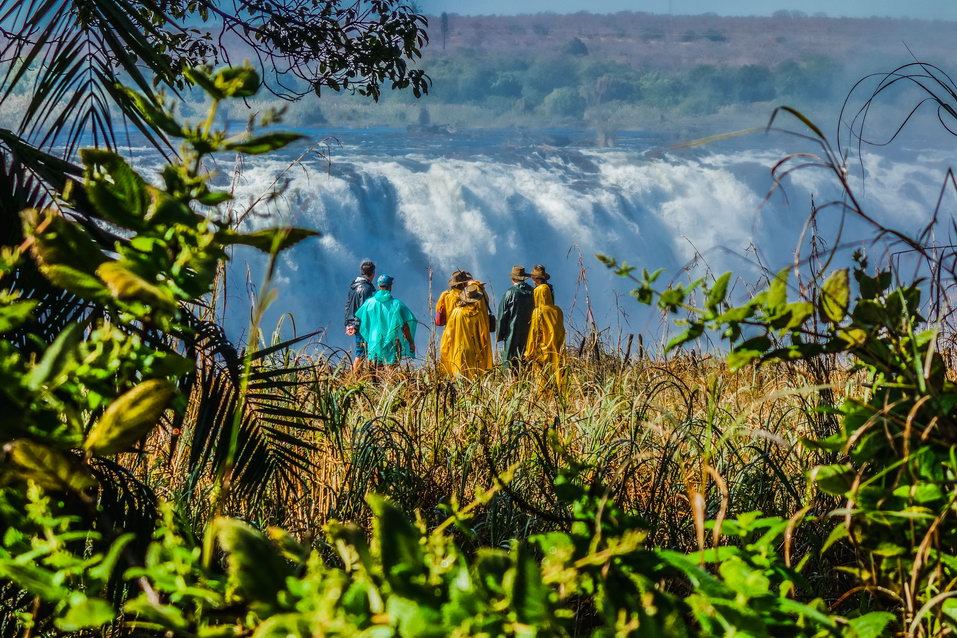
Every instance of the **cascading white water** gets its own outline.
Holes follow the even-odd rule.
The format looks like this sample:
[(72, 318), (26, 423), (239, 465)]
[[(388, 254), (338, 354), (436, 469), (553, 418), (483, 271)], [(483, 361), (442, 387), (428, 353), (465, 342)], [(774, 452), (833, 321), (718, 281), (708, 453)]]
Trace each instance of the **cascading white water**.
[[(655, 151), (647, 141), (635, 137), (622, 148), (603, 150), (513, 144), (504, 134), (477, 134), (459, 139), (422, 140), (390, 131), (341, 133), (345, 146), (334, 150), (331, 164), (312, 156), (283, 174), (288, 183), (283, 196), (247, 219), (251, 227), (289, 223), (322, 231), (323, 238), (309, 240), (282, 255), (274, 282), (280, 292), (265, 325), (267, 334), (281, 313), (292, 313), (298, 333), (324, 328), (329, 345), (349, 346), (342, 330), (342, 308), (348, 287), (364, 257), (376, 260), (379, 272), (395, 276), (394, 294), (405, 301), (421, 321), (420, 348), (427, 343), (432, 312), (428, 304), (430, 267), (433, 297), (441, 293), (450, 272), (463, 267), (488, 284), (494, 296), (508, 287), (511, 265), (544, 264), (553, 275), (556, 298), (572, 325), (584, 326), (585, 294), (579, 283), (579, 255), (587, 271), (588, 292), (598, 325), (628, 332), (657, 333), (660, 321), (627, 298), (628, 284), (595, 261), (594, 253), (608, 254), (650, 270), (666, 267), (670, 276), (687, 277), (679, 270), (699, 256), (697, 269), (732, 270), (753, 278), (758, 262), (774, 270), (790, 263), (813, 196), (819, 204), (838, 195), (833, 177), (823, 171), (801, 170), (785, 180), (786, 193), (764, 199), (772, 185), (770, 168), (793, 148), (763, 138), (676, 152)], [(931, 216), (952, 153), (895, 149), (895, 157), (868, 155), (864, 203), (877, 219), (894, 226), (912, 230)], [(246, 332), (249, 304), (246, 282), (258, 286), (264, 260), (252, 251), (239, 250), (230, 269), (227, 330), (236, 337)], [(298, 152), (290, 148), (279, 155), (248, 159), (236, 190), (239, 205), (264, 193)], [(836, 228), (837, 209), (820, 219), (825, 236)], [(868, 238), (867, 232), (852, 224), (843, 237)], [(224, 179), (232, 167), (220, 165)], [(624, 324), (620, 308), (631, 318)]]

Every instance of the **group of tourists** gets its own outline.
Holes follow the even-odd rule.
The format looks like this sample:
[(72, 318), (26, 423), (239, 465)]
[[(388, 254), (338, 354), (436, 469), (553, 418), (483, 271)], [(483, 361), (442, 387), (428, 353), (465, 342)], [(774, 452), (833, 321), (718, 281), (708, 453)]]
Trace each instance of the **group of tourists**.
[[(435, 307), (435, 326), (444, 328), (439, 347), (439, 367), (450, 376), (474, 377), (493, 367), (491, 334), (496, 333), (498, 342), (504, 342), (502, 366), (514, 370), (528, 364), (560, 381), (565, 342), (564, 316), (561, 309), (555, 305), (550, 276), (543, 265), (536, 265), (529, 274), (523, 266), (514, 266), (510, 274), (512, 284), (502, 297), (495, 314), (483, 283), (464, 270), (455, 270), (448, 283), (449, 288), (440, 295)], [(345, 330), (355, 341), (354, 371), (367, 361), (375, 365), (395, 365), (404, 357), (414, 357), (416, 319), (406, 305), (392, 295), (393, 277), (383, 274), (376, 277), (376, 264), (367, 260), (360, 265), (360, 274), (351, 284), (345, 307)], [(526, 282), (533, 280), (534, 287)]]

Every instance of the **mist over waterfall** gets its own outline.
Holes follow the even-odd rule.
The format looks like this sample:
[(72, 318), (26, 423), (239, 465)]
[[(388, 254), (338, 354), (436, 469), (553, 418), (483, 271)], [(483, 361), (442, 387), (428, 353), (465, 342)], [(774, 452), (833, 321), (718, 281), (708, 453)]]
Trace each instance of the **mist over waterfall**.
[[(823, 171), (801, 170), (787, 178), (781, 191), (766, 199), (772, 184), (770, 168), (794, 148), (793, 140), (751, 137), (694, 149), (668, 150), (646, 136), (623, 136), (617, 148), (599, 150), (572, 144), (561, 148), (497, 132), (422, 140), (396, 131), (349, 131), (338, 134), (344, 145), (330, 148), (326, 158), (311, 154), (290, 169), (289, 164), (304, 148), (246, 161), (238, 180), (236, 206), (241, 207), (269, 190), (278, 178), (286, 185), (281, 196), (246, 219), (251, 228), (287, 223), (319, 230), (323, 235), (281, 254), (274, 282), (279, 294), (263, 327), (268, 335), (282, 314), (291, 313), (297, 333), (325, 329), (324, 342), (335, 347), (349, 347), (342, 330), (342, 309), (347, 289), (363, 258), (373, 258), (381, 272), (395, 276), (394, 294), (408, 304), (420, 321), (419, 348), (428, 344), (433, 314), (428, 301), (438, 296), (452, 271), (462, 267), (487, 284), (495, 300), (508, 286), (511, 266), (544, 264), (553, 276), (557, 303), (564, 308), (571, 331), (585, 327), (586, 293), (596, 321), (614, 339), (618, 333), (639, 333), (660, 338), (661, 321), (628, 298), (629, 284), (606, 269), (593, 256), (600, 252), (648, 269), (667, 268), (667, 276), (680, 280), (709, 271), (733, 270), (747, 281), (759, 275), (761, 266), (775, 270), (791, 262), (813, 198), (820, 203), (838, 195), (833, 177)], [(863, 203), (878, 220), (901, 229), (915, 229), (931, 215), (952, 155), (948, 152), (896, 148), (893, 155), (866, 155)], [(266, 259), (252, 250), (238, 250), (228, 272), (227, 330), (237, 338), (246, 334), (249, 317), (249, 291), (259, 286)], [(818, 231), (825, 239), (837, 233), (838, 210), (820, 219)], [(844, 229), (843, 241), (869, 238), (868, 231), (853, 223)], [(219, 184), (227, 186), (233, 167), (222, 157)], [(290, 337), (293, 323), (285, 321), (282, 334)], [(580, 280), (581, 263), (587, 280)]]

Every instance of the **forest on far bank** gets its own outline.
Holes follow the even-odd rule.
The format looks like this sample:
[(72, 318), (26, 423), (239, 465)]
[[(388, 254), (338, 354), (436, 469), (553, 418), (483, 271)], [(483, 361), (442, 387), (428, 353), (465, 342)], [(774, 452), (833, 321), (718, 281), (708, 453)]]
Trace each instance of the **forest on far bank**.
[[(775, 105), (797, 105), (818, 122), (835, 116), (848, 88), (866, 74), (887, 71), (912, 60), (911, 53), (919, 59), (948, 59), (957, 33), (957, 23), (878, 18), (858, 19), (805, 16), (799, 12), (779, 12), (773, 17), (665, 16), (630, 12), (607, 15), (581, 13), (569, 15), (473, 16), (444, 15), (428, 17), (429, 44), (422, 49), (422, 64), (432, 81), (429, 93), (418, 100), (409, 92), (384, 89), (378, 102), (330, 89), (291, 103), (267, 92), (246, 103), (235, 103), (222, 111), (225, 118), (243, 123), (250, 113), (285, 104), (285, 121), (291, 126), (320, 128), (411, 127), (418, 133), (443, 133), (449, 128), (562, 127), (597, 130), (599, 144), (612, 142), (616, 131), (653, 129), (671, 131), (681, 135), (707, 135), (732, 128), (762, 125)], [(190, 118), (206, 110), (200, 93), (184, 93), (183, 115)], [(231, 60), (256, 59), (237, 38), (223, 40)], [(21, 109), (11, 108), (0, 114), (0, 127), (13, 127)], [(13, 106), (29, 99), (22, 82), (10, 99)], [(303, 81), (288, 77), (282, 79), (295, 91), (310, 92)]]
[(429, 94), (418, 101), (408, 92), (384, 91), (378, 104), (330, 91), (291, 105), (286, 121), (293, 125), (322, 127), (419, 126), (477, 128), (561, 126), (616, 131), (654, 127), (706, 133), (764, 118), (776, 104), (794, 104), (816, 116), (834, 116), (848, 88), (862, 76), (912, 61), (909, 50), (920, 59), (946, 59), (957, 36), (957, 23), (877, 18), (865, 19), (831, 18), (784, 11), (772, 17), (666, 16), (641, 13), (497, 16), (429, 16), (429, 45), (423, 49), (423, 65), (433, 81)]

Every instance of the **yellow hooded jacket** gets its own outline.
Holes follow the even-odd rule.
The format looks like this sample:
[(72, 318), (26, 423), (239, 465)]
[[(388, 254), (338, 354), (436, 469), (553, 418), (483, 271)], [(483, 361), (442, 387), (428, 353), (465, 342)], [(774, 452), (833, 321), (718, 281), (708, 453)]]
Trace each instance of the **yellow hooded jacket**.
[(533, 293), (535, 305), (532, 315), (529, 333), (525, 351), (525, 357), (533, 366), (544, 368), (550, 366), (552, 371), (556, 376), (556, 380), (560, 380), (560, 374), (564, 352), (566, 335), (562, 310), (553, 303), (553, 297), (551, 287), (544, 284), (535, 287)]
[(451, 375), (460, 374), (470, 378), (492, 368), (492, 357), (487, 305), (484, 299), (476, 303), (457, 304), (452, 311), (441, 340), (440, 353), (442, 367), (445, 372)]
[[(461, 340), (461, 336), (451, 334), (452, 316), (457, 307), (462, 290), (457, 288), (452, 288), (443, 292), (436, 304), (436, 314), (438, 315), (440, 308), (445, 307), (446, 325), (440, 341), (440, 348), (439, 353), (440, 357), (439, 366), (444, 373), (451, 375), (462, 372), (461, 366), (451, 360), (455, 349), (451, 340), (454, 337)], [(488, 351), (488, 367), (477, 369), (482, 370), (491, 369), (491, 341), (489, 335), (489, 325), (488, 321), (489, 307), (488, 296), (484, 288), (484, 284), (475, 280), (471, 280), (468, 285), (478, 285), (484, 297), (480, 303), (469, 305), (478, 309), (474, 311), (485, 319), (485, 341), (489, 342)], [(471, 319), (477, 327), (479, 320)]]

